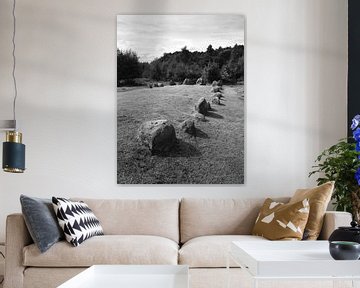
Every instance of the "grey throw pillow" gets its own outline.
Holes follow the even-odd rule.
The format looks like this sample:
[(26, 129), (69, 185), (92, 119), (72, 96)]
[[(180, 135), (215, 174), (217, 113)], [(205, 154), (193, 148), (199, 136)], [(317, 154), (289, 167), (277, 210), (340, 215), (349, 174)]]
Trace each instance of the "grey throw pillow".
[(21, 195), (20, 198), (23, 216), (25, 220), (26, 225), (32, 238), (34, 242), (42, 253), (46, 251), (58, 241), (64, 238), (63, 232), (58, 223), (53, 207), (51, 199), (42, 199)]

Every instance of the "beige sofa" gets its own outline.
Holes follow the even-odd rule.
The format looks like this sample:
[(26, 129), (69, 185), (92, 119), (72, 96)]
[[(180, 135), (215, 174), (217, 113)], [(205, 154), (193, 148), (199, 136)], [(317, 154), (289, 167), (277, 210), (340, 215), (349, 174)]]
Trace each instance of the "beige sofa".
[[(13, 214), (8, 216), (6, 230), (6, 243), (5, 288), (46, 288), (55, 287), (92, 265), (97, 264), (184, 264), (190, 266), (190, 282), (191, 288), (224, 288), (227, 279), (226, 266), (226, 259), (227, 251), (231, 241), (237, 240), (268, 241), (263, 238), (249, 235), (264, 199), (195, 199), (188, 198), (180, 201), (176, 199), (142, 200), (120, 200), (80, 199), (87, 203), (101, 222), (105, 235), (92, 238), (75, 248), (65, 241), (59, 242), (42, 255), (32, 241), (21, 214)], [(325, 216), (322, 234), (321, 238), (326, 239), (337, 226), (348, 225), (351, 219), (350, 214), (343, 212), (328, 212)], [(243, 272), (231, 262), (231, 288), (242, 282)]]

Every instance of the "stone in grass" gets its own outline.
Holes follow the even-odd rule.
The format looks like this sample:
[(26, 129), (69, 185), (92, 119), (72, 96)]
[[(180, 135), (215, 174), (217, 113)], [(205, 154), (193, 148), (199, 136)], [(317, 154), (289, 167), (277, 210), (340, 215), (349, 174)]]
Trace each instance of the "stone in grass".
[(210, 101), (214, 104), (220, 105), (220, 99), (217, 97), (213, 96), (212, 100)]
[(220, 92), (221, 92), (221, 90), (222, 88), (218, 86), (214, 86), (216, 87), (212, 87), (210, 91), (211, 92), (215, 93)]
[(193, 135), (197, 134), (196, 133), (196, 130), (194, 120), (190, 119), (188, 119), (184, 121), (180, 124), (180, 129), (186, 133)]
[(208, 110), (209, 110), (209, 105), (205, 98), (203, 97), (201, 97), (198, 101), (195, 106), (195, 110), (200, 113), (204, 115), (206, 115)]
[(205, 121), (205, 116), (203, 114), (196, 112), (195, 111), (192, 115), (196, 120), (201, 121)]
[(140, 127), (138, 131), (138, 140), (144, 145), (149, 148), (152, 154), (157, 154), (170, 151), (176, 143), (177, 140), (175, 130), (172, 124), (170, 124), (168, 120), (154, 120), (152, 121), (148, 121), (143, 123)]
[(183, 85), (190, 85), (190, 79), (186, 78), (185, 78), (183, 82)]
[(214, 80), (212, 83), (212, 85), (213, 87), (218, 86), (218, 82)]
[(220, 99), (224, 98), (223, 94), (221, 92), (217, 92), (212, 96), (215, 97), (216, 97)]

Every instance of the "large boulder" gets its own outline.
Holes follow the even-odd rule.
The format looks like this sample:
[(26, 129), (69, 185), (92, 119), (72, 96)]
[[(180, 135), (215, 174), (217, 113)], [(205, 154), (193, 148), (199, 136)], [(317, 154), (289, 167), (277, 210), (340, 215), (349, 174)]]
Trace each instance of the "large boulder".
[(208, 110), (209, 110), (209, 104), (204, 97), (201, 97), (198, 101), (195, 106), (195, 110), (200, 113), (204, 115), (206, 115)]
[(185, 78), (183, 82), (183, 85), (190, 85), (191, 83), (190, 84), (190, 79), (186, 78)]
[(180, 124), (180, 129), (186, 133), (193, 135), (197, 134), (196, 133), (196, 130), (194, 122), (194, 120), (190, 119), (188, 119), (184, 121)]
[(168, 120), (155, 120), (149, 121), (143, 123), (140, 127), (138, 131), (138, 138), (140, 142), (144, 145), (149, 148), (152, 154), (156, 154), (170, 151), (176, 143), (176, 135), (175, 130), (172, 124), (170, 124)]

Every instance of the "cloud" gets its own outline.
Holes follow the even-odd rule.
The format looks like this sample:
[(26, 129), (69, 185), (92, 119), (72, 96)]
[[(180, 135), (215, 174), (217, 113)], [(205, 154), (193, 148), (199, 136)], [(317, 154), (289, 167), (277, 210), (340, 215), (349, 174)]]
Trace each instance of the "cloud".
[(161, 57), (164, 53), (178, 51), (185, 46), (192, 51), (205, 51), (210, 43), (214, 48), (232, 46), (236, 44), (244, 44), (244, 16), (240, 15), (117, 15), (117, 47), (123, 50), (130, 49), (136, 51), (141, 61), (151, 61), (157, 57)]

